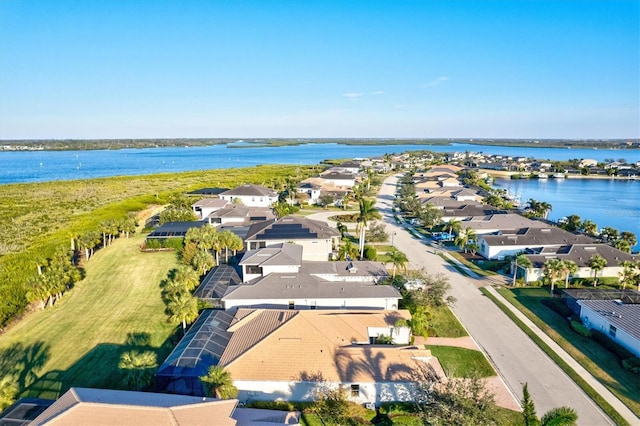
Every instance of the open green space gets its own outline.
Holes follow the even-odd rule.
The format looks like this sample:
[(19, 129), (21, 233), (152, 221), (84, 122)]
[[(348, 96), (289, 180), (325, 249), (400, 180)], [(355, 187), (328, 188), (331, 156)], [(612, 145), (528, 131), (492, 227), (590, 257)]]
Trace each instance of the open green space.
[(622, 368), (616, 356), (593, 340), (582, 336), (572, 330), (567, 320), (544, 305), (543, 301), (549, 298), (548, 290), (541, 288), (517, 288), (513, 289), (499, 289), (498, 291), (555, 341), (605, 386), (628, 406), (635, 414), (640, 416), (640, 377)]
[(467, 336), (468, 334), (462, 325), (455, 316), (449, 307), (443, 304), (442, 306), (434, 307), (430, 310), (432, 317), (429, 322), (430, 328), (429, 332), (431, 337), (445, 337), (454, 338)]
[(160, 293), (159, 283), (176, 263), (175, 252), (143, 253), (139, 250), (144, 238), (141, 234), (129, 239), (120, 238), (109, 247), (98, 251), (85, 266), (86, 276), (53, 307), (27, 314), (21, 321), (0, 336), (0, 375), (13, 374), (18, 380), (22, 396), (55, 398), (72, 386), (125, 389), (118, 364), (122, 353), (135, 347), (155, 351), (160, 364), (174, 346), (169, 340), (176, 330), (175, 326), (168, 323)]
[(483, 354), (479, 351), (465, 348), (450, 346), (425, 345), (439, 361), (445, 372), (448, 377), (457, 377), (462, 378), (476, 375), (480, 377), (490, 377), (496, 375), (495, 371)]

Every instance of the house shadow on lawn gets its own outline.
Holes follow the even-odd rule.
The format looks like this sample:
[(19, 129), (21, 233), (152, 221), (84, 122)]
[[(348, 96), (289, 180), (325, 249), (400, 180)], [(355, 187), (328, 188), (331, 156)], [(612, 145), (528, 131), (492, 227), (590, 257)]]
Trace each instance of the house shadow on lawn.
[[(174, 336), (170, 337), (161, 347), (150, 347), (151, 336), (145, 332), (137, 333), (129, 333), (125, 344), (100, 343), (77, 361), (68, 370), (55, 370), (49, 371), (39, 377), (35, 376), (32, 381), (23, 388), (22, 397), (34, 397), (48, 399), (56, 399), (72, 387), (104, 388), (133, 390), (126, 385), (124, 372), (119, 368), (120, 359), (124, 353), (134, 350), (141, 351), (150, 351), (156, 354), (158, 365), (162, 363), (163, 359), (167, 356), (173, 347)], [(148, 389), (154, 388), (152, 383)]]

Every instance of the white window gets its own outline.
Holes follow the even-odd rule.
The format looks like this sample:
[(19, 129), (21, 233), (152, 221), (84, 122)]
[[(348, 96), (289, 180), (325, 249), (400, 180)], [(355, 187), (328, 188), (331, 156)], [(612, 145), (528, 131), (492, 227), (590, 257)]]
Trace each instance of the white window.
[(351, 396), (354, 397), (359, 397), (360, 395), (360, 385), (358, 384), (352, 384), (351, 387)]

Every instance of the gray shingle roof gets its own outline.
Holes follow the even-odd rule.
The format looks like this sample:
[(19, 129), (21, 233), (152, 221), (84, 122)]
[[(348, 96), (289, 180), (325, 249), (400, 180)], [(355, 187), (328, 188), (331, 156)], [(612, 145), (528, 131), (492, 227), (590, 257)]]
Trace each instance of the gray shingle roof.
[(325, 239), (340, 236), (339, 232), (325, 223), (325, 222), (303, 218), (292, 216), (287, 216), (276, 220), (257, 223), (252, 226), (247, 235), (247, 240), (276, 240)]
[(221, 193), (220, 196), (255, 196), (272, 197), (277, 196), (276, 191), (262, 186), (251, 184), (244, 184), (230, 190)]
[(534, 247), (538, 246), (559, 245), (584, 244), (594, 244), (593, 239), (583, 235), (578, 235), (568, 232), (556, 227), (552, 227), (536, 228), (530, 227), (511, 230), (503, 230), (501, 235), (483, 235), (478, 238), (484, 239), (486, 243), (492, 246), (530, 246)]
[(557, 258), (565, 260), (572, 260), (580, 267), (588, 267), (588, 262), (593, 255), (598, 254), (607, 260), (607, 267), (616, 266), (623, 261), (634, 261), (639, 259), (640, 257), (632, 255), (605, 244), (575, 244), (552, 248), (547, 248), (543, 250), (538, 254), (527, 255), (534, 267), (542, 267), (546, 260), (553, 258)]

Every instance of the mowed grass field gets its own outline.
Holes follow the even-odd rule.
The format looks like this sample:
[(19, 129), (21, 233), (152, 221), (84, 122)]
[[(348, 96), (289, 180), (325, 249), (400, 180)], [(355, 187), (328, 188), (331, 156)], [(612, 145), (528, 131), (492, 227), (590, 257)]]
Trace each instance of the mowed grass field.
[(53, 307), (30, 313), (0, 337), (0, 377), (9, 373), (15, 376), (21, 389), (21, 396), (55, 398), (72, 386), (125, 389), (118, 366), (121, 353), (136, 348), (156, 351), (160, 364), (174, 346), (169, 342), (177, 327), (168, 323), (160, 293), (159, 283), (176, 263), (176, 253), (141, 253), (139, 247), (145, 238), (140, 234), (129, 239), (119, 238), (111, 246), (97, 252), (85, 265), (86, 276)]

